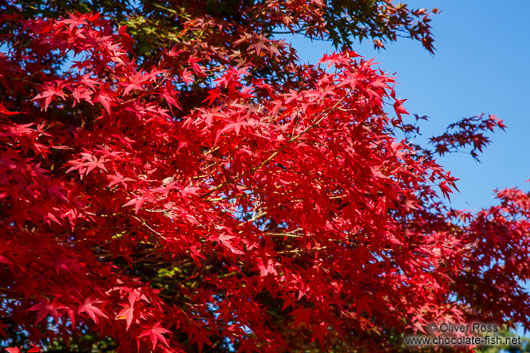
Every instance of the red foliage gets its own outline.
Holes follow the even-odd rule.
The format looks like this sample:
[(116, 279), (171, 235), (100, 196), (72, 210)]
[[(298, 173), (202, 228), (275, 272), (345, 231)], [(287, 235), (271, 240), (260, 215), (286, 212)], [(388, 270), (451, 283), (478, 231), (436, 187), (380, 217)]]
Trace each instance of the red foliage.
[(439, 136), (433, 137), (429, 140), (435, 145), (436, 152), (442, 155), (447, 152), (454, 151), (467, 146), (472, 146), (471, 154), (473, 158), (478, 159), (478, 152), (482, 152), (484, 147), (490, 143), (489, 139), (483, 132), (488, 131), (493, 132), (497, 127), (503, 130), (506, 128), (502, 120), (498, 119), (495, 115), (491, 115), (486, 118), (482, 115), (469, 118), (465, 118), (455, 123), (450, 124), (446, 132)]
[[(475, 215), (444, 210), (437, 189), (446, 195), (454, 188), (454, 178), (427, 156), (415, 150), (407, 140), (398, 141), (392, 136), (406, 111), (393, 92), (393, 80), (351, 51), (325, 56), (322, 62), (330, 65), (327, 70), (308, 66), (300, 70), (306, 83), (295, 90), (282, 89), (252, 77), (244, 67), (226, 67), (216, 72), (206, 70), (201, 58), (167, 51), (154, 66), (140, 66), (130, 55), (131, 38), (97, 15), (85, 14), (58, 20), (7, 18), (14, 26), (12, 45), (0, 58), (0, 81), (6, 91), (0, 103), (0, 202), (2, 206), (0, 242), (0, 316), (9, 317), (16, 330), (27, 330), (31, 342), (67, 338), (87, 328), (117, 341), (120, 351), (185, 351), (226, 338), (242, 351), (280, 351), (314, 341), (326, 347), (342, 340), (374, 350), (396, 350), (389, 333), (420, 329), (429, 321), (459, 322), (473, 318), (523, 322), (529, 328), (528, 294), (510, 292), (529, 276), (528, 258), (529, 196), (515, 190), (500, 192), (501, 205)], [(207, 88), (204, 103), (188, 110), (183, 93), (210, 78), (216, 85)], [(481, 136), (477, 129), (503, 126), (490, 119), (478, 123), (473, 119), (458, 126), (471, 133), (461, 145)], [(74, 55), (74, 63), (69, 70), (49, 70), (45, 58), (52, 54)], [(161, 269), (184, 275), (169, 284), (157, 282)], [(272, 47), (252, 42), (258, 56)], [(456, 144), (449, 135), (436, 141), (439, 146)], [(487, 302), (472, 298), (484, 291), (492, 293)], [(384, 105), (394, 106), (397, 118), (386, 116)], [(479, 141), (473, 147), (480, 150), (484, 143)]]

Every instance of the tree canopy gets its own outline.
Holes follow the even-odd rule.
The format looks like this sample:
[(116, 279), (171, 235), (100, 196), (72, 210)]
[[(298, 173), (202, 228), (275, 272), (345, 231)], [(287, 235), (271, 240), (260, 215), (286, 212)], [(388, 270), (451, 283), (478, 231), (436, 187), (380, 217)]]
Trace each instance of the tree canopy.
[[(436, 162), (436, 155), (467, 147), (475, 158), (489, 141), (486, 134), (505, 126), (495, 115), (481, 115), (456, 122), (441, 136), (433, 137), (429, 146), (419, 146), (397, 136), (415, 134), (417, 117), (409, 117), (402, 100), (395, 97), (394, 79), (351, 50), (355, 40), (371, 39), (377, 48), (404, 35), (419, 41), (429, 52), (434, 50), (428, 11), (386, 1), (138, 1), (58, 1), (8, 1), (0, 4), (0, 84), (0, 225), (0, 340), (10, 346), (33, 345), (57, 352), (128, 351), (150, 352), (311, 351), (393, 352), (408, 351), (402, 340), (406, 332), (424, 332), (427, 322), (495, 322), (513, 327), (516, 322), (530, 329), (529, 297), (520, 284), (529, 278), (530, 195), (516, 189), (497, 191), (499, 204), (475, 213), (450, 209), (442, 200), (455, 190), (455, 178)], [(338, 51), (323, 57), (319, 65), (300, 64), (295, 49), (274, 36), (283, 31), (333, 41)]]

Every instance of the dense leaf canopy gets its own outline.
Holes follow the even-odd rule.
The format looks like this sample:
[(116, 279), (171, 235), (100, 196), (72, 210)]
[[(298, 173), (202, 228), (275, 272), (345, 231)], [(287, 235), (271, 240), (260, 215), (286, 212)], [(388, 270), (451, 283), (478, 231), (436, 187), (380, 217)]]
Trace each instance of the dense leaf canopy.
[[(498, 191), (499, 205), (475, 213), (448, 209), (442, 200), (455, 190), (455, 178), (437, 164), (435, 155), (470, 146), (474, 158), (489, 141), (485, 133), (505, 126), (494, 116), (476, 116), (451, 125), (446, 134), (433, 138), (433, 151), (396, 136), (409, 136), (417, 127), (394, 92), (393, 79), (351, 50), (352, 41), (370, 38), (378, 48), (404, 34), (421, 42), (427, 50), (433, 51), (428, 12), (385, 1), (210, 1), (124, 2), (16, 1), (0, 5), (0, 85), (0, 226), (0, 339), (12, 347), (31, 343), (52, 351), (187, 352), (280, 351), (404, 352), (403, 335), (423, 331), (428, 322), (464, 323), (474, 320), (530, 326), (529, 298), (520, 283), (529, 279), (530, 196), (517, 189)], [(273, 36), (283, 31), (332, 40), (341, 52), (325, 55), (318, 66), (299, 64), (295, 50)]]

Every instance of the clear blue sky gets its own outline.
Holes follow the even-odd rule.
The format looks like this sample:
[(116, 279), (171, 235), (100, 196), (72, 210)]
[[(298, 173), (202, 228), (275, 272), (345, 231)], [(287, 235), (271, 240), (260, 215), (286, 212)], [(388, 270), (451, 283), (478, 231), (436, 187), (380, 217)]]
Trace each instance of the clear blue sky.
[[(530, 154), (530, 0), (492, 1), (467, 0), (425, 1), (406, 1), (411, 7), (431, 9), (436, 6), (443, 12), (433, 17), (432, 25), (435, 38), (436, 53), (432, 55), (424, 49), (419, 42), (403, 39), (393, 44), (388, 44), (386, 50), (375, 51), (370, 41), (353, 47), (360, 54), (368, 58), (375, 57), (379, 67), (389, 73), (395, 73), (398, 83), (396, 90), (398, 95), (409, 100), (404, 105), (409, 112), (429, 116), (430, 120), (422, 125), (423, 133), (426, 138), (443, 132), (448, 124), (457, 120), (482, 113), (495, 114), (505, 122), (508, 130), (491, 135), (492, 142), (480, 156), (481, 163), (476, 162), (467, 154), (451, 154), (439, 160), (452, 174), (460, 179), (457, 185), (461, 192), (451, 196), (451, 206), (474, 210), (493, 204), (493, 189), (518, 186), (527, 192), (530, 188)], [(302, 61), (316, 63), (323, 53), (334, 51), (328, 42), (310, 41), (303, 38), (283, 36), (285, 40), (293, 43)]]

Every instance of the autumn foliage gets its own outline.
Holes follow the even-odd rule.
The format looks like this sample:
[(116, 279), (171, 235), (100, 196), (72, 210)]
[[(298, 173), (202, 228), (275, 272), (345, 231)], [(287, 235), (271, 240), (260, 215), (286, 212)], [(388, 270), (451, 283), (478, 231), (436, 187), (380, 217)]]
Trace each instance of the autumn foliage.
[[(442, 200), (455, 190), (455, 178), (437, 164), (434, 155), (471, 145), (473, 157), (489, 142), (485, 132), (505, 127), (495, 116), (478, 116), (453, 124), (446, 134), (433, 138), (434, 151), (397, 137), (411, 132), (411, 120), (393, 88), (394, 80), (348, 48), (323, 57), (319, 66), (301, 65), (292, 48), (273, 37), (272, 27), (333, 40), (338, 44), (351, 45), (338, 19), (343, 12), (320, 1), (237, 2), (238, 6), (191, 6), (189, 1), (174, 1), (163, 6), (168, 16), (157, 15), (166, 32), (155, 38), (136, 28), (116, 25), (125, 14), (78, 12), (50, 15), (43, 9), (29, 17), (25, 3), (2, 5), (0, 71), (0, 223), (0, 340), (12, 346), (30, 343), (58, 350), (86, 351), (97, 346), (122, 352), (263, 351), (403, 351), (402, 334), (424, 330), (426, 322), (467, 322), (477, 320), (530, 326), (529, 298), (520, 283), (530, 277), (529, 259), (530, 196), (516, 189), (498, 191), (499, 205), (476, 213), (447, 209)], [(350, 10), (366, 21), (353, 36), (373, 38), (377, 47), (404, 31), (432, 50), (427, 14), (422, 10), (410, 11), (380, 0), (380, 7)]]

